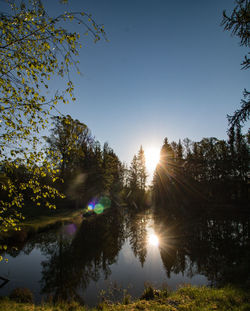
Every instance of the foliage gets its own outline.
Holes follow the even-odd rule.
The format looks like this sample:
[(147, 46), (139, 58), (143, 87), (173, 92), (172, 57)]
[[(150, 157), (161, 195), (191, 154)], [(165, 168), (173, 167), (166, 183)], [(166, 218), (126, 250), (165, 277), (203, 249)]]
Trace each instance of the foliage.
[(166, 138), (161, 150), (160, 160), (154, 175), (154, 197), (156, 202), (162, 206), (168, 202), (168, 209), (172, 204), (179, 212), (185, 207), (189, 206), (190, 202), (209, 201), (220, 203), (228, 203), (237, 202), (246, 203), (248, 199), (249, 152), (249, 144), (247, 135), (241, 134), (241, 127), (238, 127), (236, 133), (234, 131), (230, 133), (228, 141), (218, 139), (214, 137), (208, 138), (204, 138), (198, 142), (193, 142), (188, 139), (183, 140), (183, 144), (173, 142), (169, 144)]
[(232, 31), (232, 35), (236, 36), (240, 38), (240, 44), (243, 45), (248, 46), (250, 42), (249, 35), (249, 18), (250, 4), (248, 0), (236, 0), (236, 5), (232, 12), (230, 16), (227, 15), (225, 9), (223, 12), (223, 19), (221, 24), (223, 25), (225, 30), (227, 30)]
[(167, 138), (165, 138), (160, 154), (160, 160), (156, 168), (153, 181), (154, 187), (155, 199), (158, 204), (162, 203), (166, 200), (170, 199), (173, 193), (172, 193), (176, 180), (176, 167), (174, 153), (172, 146), (176, 146), (177, 149), (177, 143), (170, 145)]
[[(77, 63), (74, 59), (80, 47), (80, 33), (67, 31), (62, 25), (71, 21), (83, 26), (83, 30), (93, 34), (95, 42), (99, 40), (101, 35), (105, 35), (103, 27), (96, 24), (90, 15), (84, 12), (74, 13), (66, 12), (52, 18), (48, 15), (41, 1), (34, 1), (17, 2), (13, 1), (5, 2), (10, 6), (0, 13), (0, 104), (0, 114), (1, 118), (0, 129), (0, 164), (3, 172), (1, 177), (0, 230), (7, 230), (11, 227), (15, 228), (17, 222), (22, 216), (19, 209), (24, 205), (24, 196), (28, 194), (34, 205), (46, 205), (51, 208), (55, 208), (54, 199), (63, 196), (53, 185), (57, 178), (56, 164), (47, 162), (46, 155), (39, 147), (38, 133), (48, 125), (48, 118), (59, 102), (68, 102), (70, 98), (75, 101), (73, 93), (74, 86), (69, 76), (70, 67), (74, 64), (77, 69)], [(68, 80), (66, 89), (52, 95), (48, 93), (50, 80), (53, 76), (66, 77)], [(25, 179), (21, 181), (14, 177), (14, 171), (22, 166), (25, 167)], [(46, 178), (52, 181), (52, 185), (48, 185)]]
[(241, 107), (234, 112), (233, 116), (228, 115), (227, 117), (228, 119), (229, 124), (231, 125), (229, 130), (230, 131), (228, 132), (236, 130), (234, 129), (240, 126), (240, 124), (244, 124), (249, 119), (250, 115), (250, 92), (249, 92), (245, 89), (244, 88), (243, 97), (244, 99), (241, 100)]
[(138, 172), (137, 161), (137, 157), (138, 156), (134, 155), (133, 159), (132, 159), (129, 171), (129, 188), (132, 189), (132, 190), (137, 188), (138, 186)]
[[(170, 297), (165, 297), (159, 290), (159, 297), (155, 297), (154, 299), (149, 301), (143, 300), (137, 300), (128, 304), (103, 304), (96, 308), (92, 308), (87, 310), (122, 311), (143, 310), (176, 311), (180, 310), (199, 311), (216, 310), (225, 311), (229, 310), (234, 311), (245, 311), (250, 309), (250, 298), (248, 293), (229, 287), (222, 288), (220, 289), (205, 287), (185, 286), (170, 294)], [(31, 310), (50, 311), (48, 310), (67, 311), (71, 310), (80, 311), (84, 311), (88, 309), (75, 303), (69, 304), (59, 304), (54, 306), (45, 304), (40, 306), (35, 306), (27, 304), (17, 304), (5, 299), (0, 303), (0, 310), (11, 310), (16, 311), (27, 310)]]
[[(240, 45), (248, 47), (250, 46), (250, 29), (249, 25), (250, 21), (250, 5), (249, 0), (236, 0), (236, 5), (233, 11), (229, 17), (226, 13), (226, 11), (223, 12), (223, 19), (221, 25), (224, 26), (224, 30), (231, 31), (232, 35), (236, 36), (240, 38)], [(250, 113), (250, 93), (245, 89), (243, 93), (244, 99), (241, 100), (241, 105), (240, 109), (236, 110), (233, 116), (228, 116), (229, 123), (231, 133), (238, 126), (245, 123), (249, 119)], [(241, 65), (242, 65), (242, 69), (250, 69), (250, 60), (248, 56), (245, 56), (245, 58)]]
[(133, 157), (127, 176), (128, 182), (126, 183), (128, 187), (128, 203), (133, 205), (138, 206), (144, 205), (145, 197), (146, 183), (147, 177), (145, 160), (145, 156), (143, 148), (141, 146), (137, 154)]
[(103, 147), (103, 159), (102, 163), (103, 173), (103, 188), (105, 192), (112, 194), (118, 193), (121, 191), (122, 187), (122, 182), (123, 168), (121, 163), (118, 157), (114, 152), (108, 145), (108, 143), (105, 143)]
[(140, 299), (143, 300), (143, 299), (148, 300), (152, 300), (156, 297), (159, 297), (159, 291), (154, 289), (152, 286), (153, 285), (148, 284), (150, 285), (145, 286), (144, 292), (143, 293)]
[(52, 118), (54, 122), (53, 123), (54, 126), (51, 131), (52, 133), (50, 137), (45, 137), (45, 139), (49, 145), (48, 154), (51, 162), (56, 164), (62, 178), (64, 178), (67, 173), (72, 170), (78, 165), (79, 158), (84, 156), (83, 144), (86, 144), (92, 140), (91, 134), (89, 130), (86, 125), (82, 123), (77, 120), (73, 120), (69, 115), (65, 116), (56, 116)]
[(106, 142), (102, 149), (98, 141), (96, 141), (92, 135), (90, 130), (85, 124), (73, 119), (69, 116), (59, 117), (53, 117), (53, 127), (51, 131), (51, 136), (45, 138), (48, 144), (49, 160), (56, 164), (58, 172), (58, 180), (64, 181), (64, 184), (58, 182), (56, 187), (66, 194), (69, 199), (76, 201), (78, 205), (82, 205), (86, 204), (88, 200), (105, 193), (107, 195), (112, 197), (118, 195), (122, 188), (122, 177), (123, 171), (122, 166), (117, 156)]
[(145, 191), (146, 187), (146, 178), (147, 180), (146, 166), (144, 150), (143, 150), (142, 146), (141, 146), (138, 152), (137, 160), (138, 170), (138, 183), (139, 188), (141, 191)]

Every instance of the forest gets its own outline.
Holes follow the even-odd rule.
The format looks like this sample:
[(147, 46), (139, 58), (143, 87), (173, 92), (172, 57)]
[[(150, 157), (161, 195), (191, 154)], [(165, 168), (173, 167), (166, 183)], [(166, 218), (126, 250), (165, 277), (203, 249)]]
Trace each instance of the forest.
[[(203, 208), (210, 209), (218, 205), (225, 209), (232, 207), (239, 208), (246, 208), (249, 198), (249, 134), (242, 134), (240, 126), (235, 132), (229, 134), (228, 140), (220, 140), (214, 137), (204, 138), (197, 143), (188, 138), (171, 143), (165, 138), (160, 153), (160, 159), (154, 173), (152, 184), (147, 184), (147, 174), (144, 151), (142, 146), (133, 158), (129, 167), (120, 161), (112, 148), (106, 143), (102, 146), (92, 135), (90, 129), (84, 124), (68, 116), (62, 117), (53, 117), (53, 126), (50, 137), (44, 137), (44, 149), (47, 156), (44, 165), (32, 167), (33, 171), (37, 171), (36, 180), (41, 186), (41, 190), (34, 193), (26, 186), (33, 175), (27, 167), (25, 162), (29, 163), (18, 157), (12, 162), (2, 165), (2, 171), (7, 173), (4, 178), (10, 178), (13, 182), (15, 187), (21, 189), (20, 193), (27, 205), (35, 204), (39, 206), (51, 206), (75, 208), (86, 207), (91, 200), (106, 195), (115, 204), (125, 204), (132, 207), (138, 208), (153, 204), (180, 213), (199, 212), (203, 212)], [(49, 202), (42, 189), (48, 186), (55, 189), (55, 194)], [(53, 163), (55, 173), (52, 179), (46, 166), (46, 162)], [(2, 191), (1, 197), (8, 201), (7, 191)]]

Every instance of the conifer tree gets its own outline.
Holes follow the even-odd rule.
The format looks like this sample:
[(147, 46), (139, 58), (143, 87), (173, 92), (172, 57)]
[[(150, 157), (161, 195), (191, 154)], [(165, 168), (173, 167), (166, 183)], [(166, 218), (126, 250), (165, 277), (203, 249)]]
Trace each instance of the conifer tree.
[[(236, 5), (231, 14), (232, 15), (227, 15), (226, 11), (223, 12), (223, 17), (221, 25), (224, 26), (224, 30), (231, 31), (232, 35), (236, 36), (240, 38), (240, 45), (250, 48), (250, 26), (249, 28), (250, 20), (250, 4), (249, 0), (236, 0)], [(235, 111), (232, 116), (228, 115), (228, 119), (230, 128), (229, 131), (234, 131), (236, 127), (240, 125), (245, 123), (249, 118), (250, 114), (250, 92), (244, 89), (243, 94), (243, 98), (241, 101), (241, 107)], [(241, 64), (243, 69), (250, 69), (250, 59), (246, 55), (244, 60)]]
[(138, 179), (138, 164), (137, 157), (135, 154), (131, 162), (131, 164), (129, 170), (129, 186), (130, 190), (135, 191), (138, 189), (139, 182)]
[(138, 152), (137, 159), (137, 163), (138, 169), (137, 167), (138, 175), (138, 186), (141, 191), (145, 191), (146, 187), (146, 183), (147, 175), (146, 171), (145, 156), (144, 151), (142, 147), (143, 146), (141, 146)]

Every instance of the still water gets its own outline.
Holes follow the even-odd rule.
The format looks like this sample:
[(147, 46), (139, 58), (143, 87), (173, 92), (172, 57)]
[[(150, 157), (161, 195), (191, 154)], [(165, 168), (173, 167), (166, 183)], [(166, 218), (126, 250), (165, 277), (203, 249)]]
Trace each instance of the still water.
[(245, 220), (219, 219), (200, 219), (193, 222), (183, 220), (172, 219), (164, 215), (150, 211), (141, 212), (136, 214), (124, 209), (115, 209), (106, 214), (98, 216), (76, 223), (64, 223), (40, 233), (33, 234), (28, 237), (19, 236), (16, 241), (11, 243), (17, 247), (8, 251), (5, 255), (9, 263), (0, 263), (0, 276), (11, 280), (0, 289), (0, 295), (8, 295), (15, 287), (25, 287), (31, 289), (37, 302), (61, 299), (74, 299), (91, 306), (97, 304), (104, 290), (106, 298), (115, 299), (121, 299), (125, 290), (133, 297), (138, 297), (142, 294), (145, 282), (152, 284), (157, 288), (164, 286), (175, 289), (182, 284), (207, 285), (218, 285), (230, 282), (249, 282), (250, 242), (250, 232), (249, 221)]

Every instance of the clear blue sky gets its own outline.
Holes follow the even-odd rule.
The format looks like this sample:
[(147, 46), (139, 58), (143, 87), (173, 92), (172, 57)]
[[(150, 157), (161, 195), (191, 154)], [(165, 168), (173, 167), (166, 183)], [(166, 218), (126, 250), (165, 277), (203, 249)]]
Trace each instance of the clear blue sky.
[[(61, 111), (87, 124), (97, 139), (103, 144), (106, 140), (122, 160), (128, 163), (139, 148), (141, 144), (145, 147), (151, 144), (160, 147), (165, 136), (171, 141), (188, 137), (193, 140), (199, 140), (206, 137), (226, 138), (227, 119), (225, 114), (230, 114), (239, 107), (243, 89), (249, 86), (249, 72), (241, 70), (240, 64), (246, 52), (245, 48), (239, 46), (239, 40), (233, 37), (220, 26), (223, 8), (230, 12), (234, 6), (234, 1), (230, 0), (181, 0), (177, 1), (159, 0), (70, 0), (65, 9), (73, 11), (86, 11), (91, 13), (97, 23), (104, 24), (109, 42), (101, 41), (94, 45), (89, 38), (82, 36), (84, 42), (79, 58), (82, 77), (72, 72), (72, 79), (75, 85), (76, 103), (61, 107)], [(58, 5), (58, 2), (45, 0), (52, 16), (65, 8)]]

